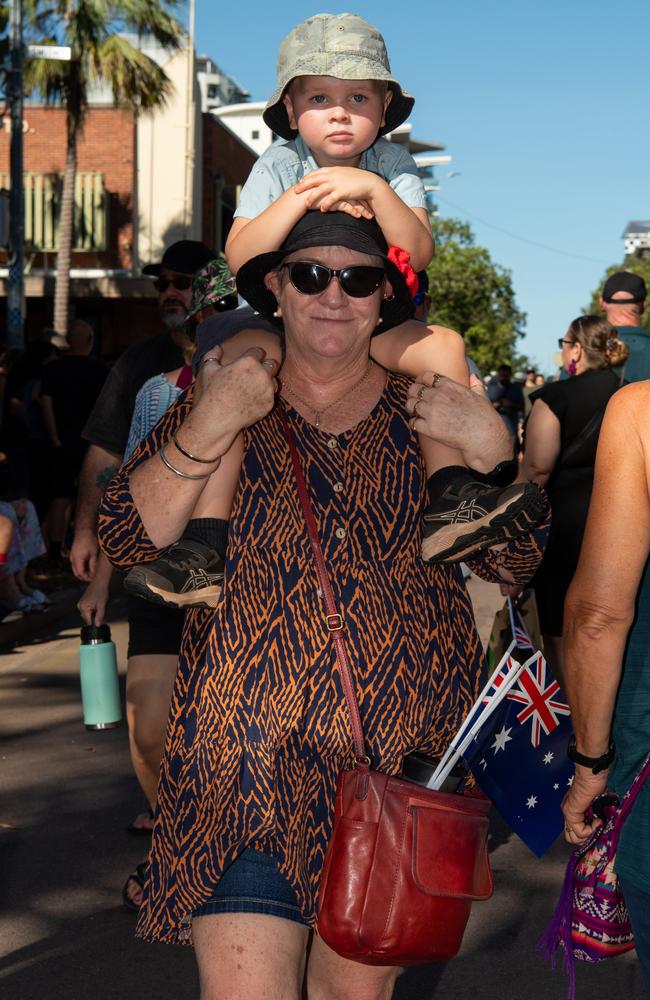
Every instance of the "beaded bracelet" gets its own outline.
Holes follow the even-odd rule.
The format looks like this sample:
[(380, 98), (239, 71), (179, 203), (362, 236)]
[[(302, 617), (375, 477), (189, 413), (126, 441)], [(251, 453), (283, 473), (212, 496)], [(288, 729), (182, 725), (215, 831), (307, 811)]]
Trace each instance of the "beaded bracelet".
[(164, 465), (174, 474), (179, 477), (190, 480), (202, 480), (210, 477), (211, 473), (201, 474), (200, 475), (187, 473), (175, 468), (166, 456), (166, 450), (167, 444), (161, 446), (159, 454)]

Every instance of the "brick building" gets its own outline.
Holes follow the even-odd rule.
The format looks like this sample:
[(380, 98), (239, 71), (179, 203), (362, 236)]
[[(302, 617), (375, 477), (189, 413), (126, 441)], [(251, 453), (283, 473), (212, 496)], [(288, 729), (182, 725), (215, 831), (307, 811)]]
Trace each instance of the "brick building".
[[(203, 113), (195, 74), (191, 96), (187, 91), (189, 49), (169, 55), (154, 53), (174, 83), (174, 93), (163, 109), (138, 117), (131, 111), (110, 106), (106, 100), (91, 103), (78, 149), (75, 200), (75, 236), (71, 275), (71, 315), (89, 320), (95, 330), (98, 350), (108, 358), (138, 339), (159, 331), (155, 293), (151, 279), (141, 276), (141, 266), (160, 257), (165, 245), (179, 238), (199, 239), (222, 250), (236, 203), (238, 188), (243, 184), (255, 159), (255, 152), (210, 113)], [(66, 129), (64, 108), (26, 102), (23, 121), (24, 141), (26, 338), (33, 339), (51, 325), (56, 264), (57, 222), (65, 155)], [(0, 130), (0, 187), (9, 187), (10, 121), (6, 117)], [(6, 295), (6, 253), (0, 252), (0, 298)], [(0, 341), (4, 336), (5, 310), (0, 303)]]

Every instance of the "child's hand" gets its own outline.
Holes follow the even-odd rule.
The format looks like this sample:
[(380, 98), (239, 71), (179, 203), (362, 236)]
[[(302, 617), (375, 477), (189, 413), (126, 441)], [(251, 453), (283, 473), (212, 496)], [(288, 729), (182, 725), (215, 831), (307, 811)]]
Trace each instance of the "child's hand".
[(310, 193), (305, 200), (308, 209), (318, 209), (323, 212), (328, 211), (344, 211), (356, 217), (373, 218), (374, 214), (371, 205), (377, 182), (382, 180), (368, 171), (353, 167), (327, 167), (315, 170), (307, 174), (295, 187), (296, 194)]

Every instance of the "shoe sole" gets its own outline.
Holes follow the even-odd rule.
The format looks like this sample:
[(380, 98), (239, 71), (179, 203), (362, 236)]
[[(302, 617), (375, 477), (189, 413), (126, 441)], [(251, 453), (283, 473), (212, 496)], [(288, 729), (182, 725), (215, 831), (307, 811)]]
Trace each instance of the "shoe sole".
[(179, 608), (196, 607), (213, 609), (218, 605), (222, 592), (222, 586), (214, 586), (179, 594), (154, 584), (144, 569), (135, 568), (130, 571), (124, 588), (130, 593), (140, 597), (153, 603)]
[(515, 539), (535, 528), (544, 517), (546, 512), (546, 503), (543, 492), (527, 483), (522, 493), (509, 499), (487, 516), (469, 524), (447, 526), (424, 538), (422, 544), (422, 555), (425, 560), (432, 563), (443, 562), (459, 562), (475, 552), (488, 547)]

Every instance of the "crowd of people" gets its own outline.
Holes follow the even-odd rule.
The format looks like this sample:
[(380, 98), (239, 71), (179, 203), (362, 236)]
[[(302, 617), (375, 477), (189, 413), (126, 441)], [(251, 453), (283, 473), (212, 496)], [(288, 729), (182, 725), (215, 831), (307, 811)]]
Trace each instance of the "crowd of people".
[[(600, 315), (577, 317), (559, 339), (563, 376), (549, 381), (531, 368), (519, 379), (506, 360), (483, 380), (457, 332), (436, 325), (426, 270), (434, 252), (421, 179), (409, 154), (382, 137), (406, 119), (414, 102), (392, 74), (381, 35), (362, 18), (345, 14), (314, 16), (290, 33), (281, 46), (277, 85), (263, 116), (281, 142), (263, 154), (244, 188), (223, 259), (201, 241), (179, 240), (142, 271), (156, 283), (160, 334), (131, 345), (110, 370), (92, 354), (92, 330), (80, 319), (70, 325), (63, 353), (47, 337), (6, 361), (3, 382), (0, 517), (0, 598), (8, 613), (24, 614), (48, 599), (28, 585), (26, 567), (44, 553), (56, 563), (69, 540), (71, 568), (86, 587), (78, 606), (85, 623), (103, 623), (112, 575), (120, 573), (127, 598), (129, 633), (126, 698), (131, 760), (147, 806), (130, 828), (152, 838), (151, 850), (123, 885), (123, 903), (139, 915), (138, 933), (150, 940), (194, 942), (204, 1000), (226, 995), (299, 997), (304, 976), (309, 997), (390, 998), (399, 968), (360, 965), (336, 954), (317, 937), (308, 948), (332, 818), (336, 775), (351, 762), (352, 737), (304, 521), (292, 472), (290, 442), (301, 462), (352, 661), (365, 736), (374, 766), (396, 775), (412, 750), (440, 756), (481, 688), (486, 668), (460, 563), (510, 593), (534, 587), (548, 661), (570, 697), (580, 758), (565, 807), (567, 839), (577, 844), (588, 835), (585, 808), (609, 778), (590, 764), (617, 743), (610, 782), (622, 794), (650, 746), (650, 679), (645, 662), (646, 600), (644, 570), (650, 544), (645, 386), (628, 384), (650, 377), (650, 337), (641, 324), (647, 293), (642, 279), (622, 270), (604, 284)], [(650, 791), (626, 831), (621, 866), (644, 970), (650, 969), (650, 933), (646, 921), (650, 877), (642, 846), (650, 831)], [(626, 558), (601, 560), (601, 549)]]

